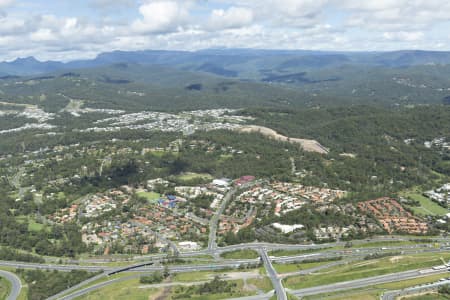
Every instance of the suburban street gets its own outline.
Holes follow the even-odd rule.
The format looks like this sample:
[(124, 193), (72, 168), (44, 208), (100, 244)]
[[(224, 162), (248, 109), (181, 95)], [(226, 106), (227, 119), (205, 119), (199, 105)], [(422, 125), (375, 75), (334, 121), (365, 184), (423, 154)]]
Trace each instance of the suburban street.
[(217, 248), (216, 237), (217, 239), (217, 228), (220, 217), (228, 204), (229, 201), (231, 200), (235, 193), (237, 189), (233, 188), (226, 194), (221, 202), (219, 207), (211, 219), (209, 225), (209, 229), (208, 250), (211, 251), (215, 251), (213, 250)]
[(0, 270), (0, 277), (2, 277), (9, 281), (11, 284), (11, 290), (6, 300), (13, 300), (17, 299), (19, 295), (22, 288), (22, 285), (20, 280), (18, 276), (13, 273), (8, 272), (6, 271)]

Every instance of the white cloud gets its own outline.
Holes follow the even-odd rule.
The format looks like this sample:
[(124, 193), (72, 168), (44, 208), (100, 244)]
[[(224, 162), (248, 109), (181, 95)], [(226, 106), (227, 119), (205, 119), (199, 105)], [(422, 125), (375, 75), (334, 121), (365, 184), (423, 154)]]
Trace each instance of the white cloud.
[(402, 31), (400, 32), (385, 32), (383, 35), (384, 38), (388, 40), (401, 41), (417, 41), (423, 39), (425, 33), (421, 32), (406, 32)]
[(295, 17), (305, 17), (309, 18), (314, 16), (321, 12), (325, 5), (330, 2), (327, 0), (273, 0), (268, 3), (270, 7), (276, 8), (282, 13), (286, 16), (297, 18)]
[(0, 0), (0, 9), (7, 7), (11, 5), (16, 1), (14, 0)]
[(142, 18), (133, 22), (132, 27), (136, 32), (145, 33), (160, 33), (173, 31), (187, 20), (189, 13), (186, 5), (184, 5), (175, 1), (153, 1), (151, 2), (142, 4), (139, 8), (139, 11), (142, 16)]
[(104, 9), (110, 9), (114, 7), (115, 8), (118, 6), (130, 6), (135, 2), (132, 0), (91, 0), (90, 2), (92, 6)]
[[(16, 4), (4, 17), (0, 17), (0, 60), (17, 56), (35, 55), (42, 59), (81, 58), (91, 57), (100, 52), (115, 50), (174, 49), (192, 50), (219, 46), (267, 48), (344, 50), (388, 50), (414, 48), (437, 49), (441, 50), (450, 49), (450, 41), (447, 36), (450, 23), (450, 0), (383, 0), (371, 1), (349, 0), (167, 0), (88, 0), (83, 9), (92, 9), (88, 17), (83, 17), (78, 11), (71, 14), (52, 11), (50, 6), (42, 9), (43, 13), (37, 8), (33, 15)], [(111, 10), (111, 5), (124, 13), (114, 13), (106, 17), (101, 10), (93, 9), (91, 4)], [(14, 4), (14, 0), (0, 0), (0, 11)]]
[(213, 10), (209, 19), (209, 27), (212, 29), (219, 29), (237, 28), (246, 26), (252, 24), (253, 20), (253, 11), (249, 9), (240, 7), (231, 7), (226, 10), (221, 9), (217, 9)]

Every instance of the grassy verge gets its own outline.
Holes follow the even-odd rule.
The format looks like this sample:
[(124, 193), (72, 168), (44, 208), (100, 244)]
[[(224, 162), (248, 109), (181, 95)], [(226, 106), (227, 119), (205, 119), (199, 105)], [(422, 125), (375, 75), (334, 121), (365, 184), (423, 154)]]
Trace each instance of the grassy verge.
[(6, 299), (9, 294), (11, 290), (11, 283), (7, 280), (2, 277), (0, 277), (0, 299)]
[(382, 293), (388, 290), (394, 290), (401, 289), (418, 285), (422, 284), (435, 282), (441, 278), (445, 278), (448, 274), (439, 274), (420, 278), (396, 282), (368, 287), (361, 289), (356, 289), (350, 290), (331, 293), (321, 294), (310, 296), (303, 297), (306, 300), (319, 300), (323, 299), (330, 300), (345, 300), (349, 299), (364, 300), (379, 300)]
[(189, 282), (204, 281), (208, 280), (215, 275), (215, 273), (210, 271), (197, 271), (199, 272), (179, 273), (173, 275), (173, 281), (180, 282)]
[(258, 289), (263, 291), (264, 292), (268, 292), (272, 290), (273, 290), (273, 288), (271, 280), (266, 276), (265, 276), (261, 278), (257, 278), (247, 279), (247, 284), (255, 286)]
[(140, 289), (139, 286), (141, 285), (138, 278), (136, 278), (116, 283), (102, 288), (92, 292), (86, 295), (76, 298), (78, 300), (84, 299), (85, 300), (111, 300), (115, 299), (122, 300), (120, 299), (146, 300), (151, 299), (151, 296), (157, 294), (159, 289)]
[(284, 256), (292, 256), (304, 254), (322, 252), (326, 250), (341, 250), (345, 248), (343, 247), (336, 247), (330, 248), (332, 247), (328, 247), (326, 248), (317, 249), (297, 250), (273, 250), (268, 252), (268, 255), (271, 256), (279, 257)]
[[(20, 275), (16, 273), (16, 269), (15, 268), (5, 267), (1, 267), (0, 269), (6, 271), (13, 273), (15, 273), (20, 279), (22, 284), (22, 288), (18, 298), (17, 300), (27, 300), (28, 288), (28, 287), (25, 281)], [(0, 296), (0, 299), (4, 299), (5, 298), (1, 298)]]
[(246, 249), (248, 250), (239, 250), (223, 253), (220, 256), (226, 259), (252, 259), (257, 258), (260, 256), (259, 255), (256, 251)]
[(412, 300), (446, 300), (450, 299), (450, 297), (438, 294), (436, 291), (435, 293), (429, 292), (431, 293), (421, 294), (423, 295), (412, 296), (407, 298), (403, 298), (403, 299)]
[(277, 273), (281, 274), (295, 272), (302, 270), (308, 269), (324, 265), (331, 263), (333, 261), (322, 261), (318, 262), (299, 263), (283, 264), (278, 264), (274, 263), (273, 265)]
[(354, 248), (373, 248), (380, 247), (399, 246), (411, 246), (419, 244), (417, 242), (409, 241), (380, 241), (378, 242), (371, 242), (359, 244), (355, 244), (351, 247)]
[[(69, 293), (70, 294), (76, 291), (78, 291), (95, 285), (100, 283), (115, 279), (127, 277), (132, 275), (136, 275), (135, 273), (129, 272), (123, 272), (125, 273), (121, 273), (110, 276), (106, 277), (108, 276), (103, 277), (91, 282), (88, 284), (84, 285), (81, 287)], [(63, 294), (66, 295), (67, 295), (67, 293)]]
[(450, 252), (442, 253), (429, 253), (405, 256), (389, 257), (380, 259), (370, 260), (359, 262), (354, 262), (347, 265), (343, 265), (329, 268), (317, 273), (303, 276), (295, 276), (286, 278), (284, 282), (286, 287), (293, 289), (298, 289), (329, 284), (363, 278), (410, 270), (438, 265), (442, 264), (440, 256), (447, 260), (450, 258)]

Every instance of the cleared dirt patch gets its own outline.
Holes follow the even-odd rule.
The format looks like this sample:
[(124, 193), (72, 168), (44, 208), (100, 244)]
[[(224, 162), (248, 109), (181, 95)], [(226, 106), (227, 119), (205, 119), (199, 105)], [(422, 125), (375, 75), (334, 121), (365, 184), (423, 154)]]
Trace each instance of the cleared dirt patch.
[(329, 153), (329, 150), (323, 146), (315, 140), (306, 139), (292, 138), (287, 137), (282, 135), (278, 133), (274, 130), (266, 127), (253, 125), (244, 126), (237, 129), (241, 132), (256, 132), (273, 139), (281, 141), (288, 142), (301, 145), (304, 150), (310, 152), (315, 152), (323, 154)]

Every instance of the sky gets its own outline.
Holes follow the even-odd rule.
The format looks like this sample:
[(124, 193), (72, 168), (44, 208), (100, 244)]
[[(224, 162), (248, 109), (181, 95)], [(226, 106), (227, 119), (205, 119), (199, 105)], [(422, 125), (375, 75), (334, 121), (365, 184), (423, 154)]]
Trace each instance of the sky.
[(93, 58), (99, 53), (115, 50), (195, 50), (211, 48), (303, 49), (308, 50), (361, 51), (382, 51), (412, 49), (435, 50), (445, 51), (450, 50), (450, 1), (446, 0), (0, 0), (0, 60), (9, 61), (19, 57), (33, 56), (41, 60), (57, 60), (64, 61)]

